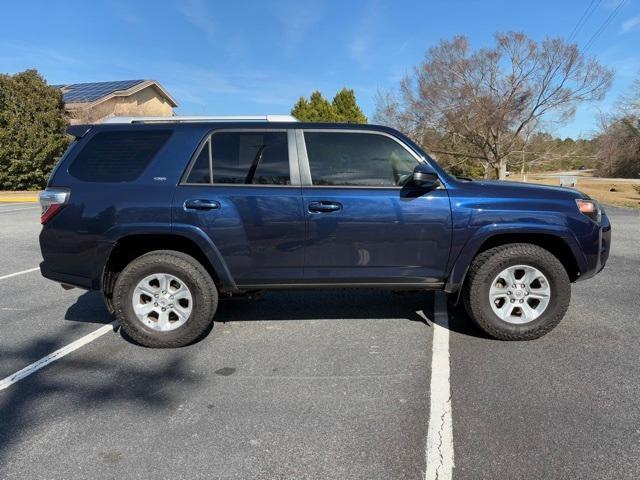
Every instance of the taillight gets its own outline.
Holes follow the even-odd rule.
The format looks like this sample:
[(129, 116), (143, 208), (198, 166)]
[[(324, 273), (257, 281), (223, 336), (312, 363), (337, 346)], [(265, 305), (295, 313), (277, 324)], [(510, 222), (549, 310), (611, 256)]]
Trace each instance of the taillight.
[(587, 216), (593, 220), (599, 223), (601, 219), (602, 212), (600, 206), (596, 201), (589, 199), (576, 199), (576, 203), (580, 212)]
[(40, 221), (43, 226), (45, 224), (54, 216), (68, 203), (70, 193), (67, 189), (52, 188), (48, 188), (41, 192), (39, 197), (41, 208), (41, 217)]

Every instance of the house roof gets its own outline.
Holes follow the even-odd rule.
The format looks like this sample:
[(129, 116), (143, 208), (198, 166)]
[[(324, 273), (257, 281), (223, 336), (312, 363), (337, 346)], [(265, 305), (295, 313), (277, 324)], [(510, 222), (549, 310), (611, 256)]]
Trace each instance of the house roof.
[(147, 87), (152, 86), (156, 88), (159, 92), (169, 100), (173, 107), (178, 106), (175, 100), (156, 80), (142, 80), (130, 80), (99, 82), (57, 85), (52, 86), (62, 89), (64, 104), (97, 104), (116, 96), (128, 96)]

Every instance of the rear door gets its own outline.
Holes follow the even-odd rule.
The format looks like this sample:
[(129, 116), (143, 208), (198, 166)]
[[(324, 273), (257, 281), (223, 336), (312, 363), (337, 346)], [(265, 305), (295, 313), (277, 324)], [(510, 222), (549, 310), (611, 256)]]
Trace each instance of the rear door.
[(239, 287), (249, 288), (272, 284), (293, 283), (301, 281), (303, 272), (305, 226), (294, 132), (281, 129), (244, 129), (240, 130), (218, 130), (209, 135), (200, 146), (177, 190), (173, 202), (173, 224), (189, 224), (199, 228), (209, 236), (221, 254), (234, 280)]
[(451, 239), (451, 214), (447, 191), (443, 188), (425, 191), (402, 187), (421, 159), (396, 138), (383, 132), (356, 130), (305, 130), (296, 131), (301, 162), (304, 208), (307, 221), (307, 241), (304, 277), (306, 283), (349, 283), (436, 284), (444, 279)]

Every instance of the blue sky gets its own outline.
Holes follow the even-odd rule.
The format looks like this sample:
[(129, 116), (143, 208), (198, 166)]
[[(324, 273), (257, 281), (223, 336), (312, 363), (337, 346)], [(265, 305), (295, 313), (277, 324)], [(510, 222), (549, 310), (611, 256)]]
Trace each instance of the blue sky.
[[(372, 116), (377, 90), (392, 88), (423, 58), (425, 50), (442, 39), (465, 33), (474, 46), (489, 46), (495, 31), (519, 30), (538, 40), (548, 36), (568, 36), (592, 0), (517, 1), (496, 0), (474, 1), (371, 1), (296, 0), (251, 1), (161, 0), (152, 1), (48, 0), (23, 0), (4, 3), (0, 26), (0, 72), (13, 73), (29, 68), (37, 68), (51, 84), (143, 78), (158, 79), (179, 101), (179, 114), (238, 114), (287, 113), (297, 98), (319, 88), (328, 98), (345, 85), (354, 89), (366, 114)], [(598, 112), (607, 111), (615, 100), (640, 73), (640, 0), (626, 0), (614, 19), (593, 44), (588, 53), (617, 71), (614, 86), (604, 102), (579, 109), (574, 121), (555, 132), (560, 135), (587, 136), (596, 128)], [(593, 0), (598, 5), (575, 39), (584, 46), (621, 0)]]

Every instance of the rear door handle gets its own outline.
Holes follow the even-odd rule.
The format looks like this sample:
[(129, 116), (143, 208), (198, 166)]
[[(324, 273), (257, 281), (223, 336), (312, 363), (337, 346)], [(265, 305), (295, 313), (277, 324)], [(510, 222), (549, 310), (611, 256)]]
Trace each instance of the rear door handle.
[(309, 203), (308, 208), (309, 212), (316, 213), (329, 212), (333, 212), (338, 211), (342, 209), (342, 204), (337, 202), (329, 201), (315, 201)]
[(198, 211), (207, 210), (212, 210), (220, 208), (220, 203), (216, 201), (212, 200), (200, 199), (191, 199), (185, 201), (183, 206), (185, 210), (200, 210)]

